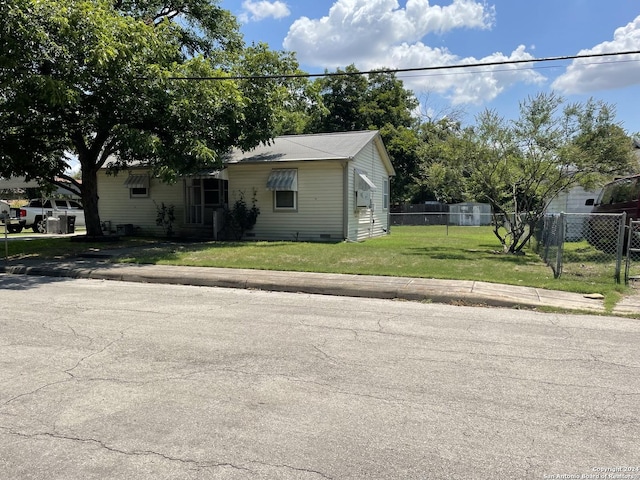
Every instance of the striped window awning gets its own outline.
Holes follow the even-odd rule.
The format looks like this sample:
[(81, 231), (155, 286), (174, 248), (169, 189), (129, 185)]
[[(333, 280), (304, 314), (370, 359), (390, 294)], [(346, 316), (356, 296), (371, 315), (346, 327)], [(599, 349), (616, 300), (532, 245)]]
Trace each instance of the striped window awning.
[(140, 188), (149, 188), (149, 175), (131, 175), (124, 181), (124, 187), (129, 189)]
[(268, 190), (279, 191), (297, 191), (297, 169), (275, 169), (270, 172), (266, 187)]
[(377, 189), (376, 185), (371, 181), (363, 171), (356, 169), (355, 172), (356, 174), (355, 178), (356, 182), (356, 186), (355, 190), (362, 191), (373, 190)]

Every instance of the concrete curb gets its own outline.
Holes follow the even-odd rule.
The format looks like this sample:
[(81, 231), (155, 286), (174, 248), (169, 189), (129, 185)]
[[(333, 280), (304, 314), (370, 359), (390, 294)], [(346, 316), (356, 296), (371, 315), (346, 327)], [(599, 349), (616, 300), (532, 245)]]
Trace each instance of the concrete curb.
[[(126, 264), (109, 263), (105, 261), (80, 259), (73, 261), (46, 262), (0, 266), (0, 271), (8, 274), (76, 278), (151, 283), (265, 290), (285, 292), (422, 301), (460, 305), (480, 305), (500, 307), (533, 309), (547, 307), (578, 311), (605, 313), (602, 299), (587, 298), (582, 294), (482, 282), (396, 277), (275, 271), (221, 268)], [(618, 313), (629, 313), (640, 312), (640, 298), (636, 307), (633, 302)]]

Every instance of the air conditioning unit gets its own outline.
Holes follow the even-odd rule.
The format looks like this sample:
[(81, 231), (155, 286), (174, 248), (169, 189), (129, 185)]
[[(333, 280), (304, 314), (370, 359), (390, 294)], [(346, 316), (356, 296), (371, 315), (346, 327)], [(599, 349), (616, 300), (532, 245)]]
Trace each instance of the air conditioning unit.
[(356, 198), (356, 208), (369, 208), (372, 202), (371, 198), (371, 194), (370, 190), (358, 190), (355, 192)]

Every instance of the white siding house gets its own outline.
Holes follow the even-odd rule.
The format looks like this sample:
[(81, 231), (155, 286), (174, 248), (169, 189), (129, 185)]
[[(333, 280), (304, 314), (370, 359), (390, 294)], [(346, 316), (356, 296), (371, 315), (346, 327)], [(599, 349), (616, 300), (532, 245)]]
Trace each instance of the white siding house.
[[(153, 235), (163, 235), (162, 228), (156, 225), (157, 210), (162, 204), (179, 206), (184, 203), (182, 189), (172, 185), (165, 184), (151, 177), (147, 169), (135, 169), (129, 172), (122, 172), (117, 175), (108, 175), (103, 168), (98, 174), (99, 215), (105, 231), (121, 233), (137, 233)], [(184, 208), (175, 208), (176, 225), (184, 224)]]
[(556, 214), (563, 213), (567, 214), (565, 222), (565, 239), (568, 241), (576, 241), (583, 238), (583, 226), (588, 214), (592, 211), (594, 202), (598, 197), (601, 189), (593, 190), (586, 190), (580, 186), (575, 186), (568, 190), (561, 192), (548, 203), (545, 213), (550, 214)]
[(395, 173), (379, 133), (374, 131), (324, 134), (281, 136), (248, 152), (234, 151), (227, 157), (222, 172), (209, 172), (183, 179), (172, 185), (163, 184), (143, 169), (137, 169), (114, 176), (107, 175), (105, 168), (98, 176), (100, 218), (110, 230), (120, 232), (124, 229), (144, 234), (162, 234), (162, 228), (156, 225), (157, 208), (162, 204), (174, 206), (175, 215), (174, 230), (177, 235), (196, 235), (215, 238), (221, 228), (222, 210), (243, 196), (249, 207), (254, 197), (260, 213), (253, 229), (244, 235), (248, 238), (266, 240), (333, 241), (357, 241), (385, 234), (389, 231), (389, 203), (390, 179)]
[[(277, 240), (332, 241), (347, 240), (356, 241), (386, 234), (389, 229), (389, 180), (395, 173), (379, 133), (374, 131), (286, 136), (278, 137), (269, 145), (264, 145), (248, 152), (235, 151), (226, 162), (229, 181), (230, 203), (242, 192), (248, 200), (255, 190), (260, 214), (251, 235), (258, 239)], [(278, 185), (278, 178), (282, 178), (282, 186)]]
[(597, 198), (601, 189), (593, 190), (586, 190), (580, 186), (575, 186), (568, 190), (561, 192), (548, 203), (546, 210), (547, 213), (590, 213), (593, 207), (593, 203)]

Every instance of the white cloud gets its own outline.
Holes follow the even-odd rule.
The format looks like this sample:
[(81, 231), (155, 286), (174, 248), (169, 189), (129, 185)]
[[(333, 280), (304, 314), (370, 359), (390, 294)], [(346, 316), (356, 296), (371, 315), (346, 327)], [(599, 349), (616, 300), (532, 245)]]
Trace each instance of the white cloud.
[(246, 0), (242, 3), (243, 11), (239, 16), (240, 21), (244, 23), (251, 21), (260, 21), (269, 18), (273, 18), (278, 19), (286, 17), (291, 13), (286, 3), (278, 0), (274, 1), (260, 0), (261, 1)]
[[(453, 105), (472, 104), (478, 105), (495, 99), (500, 93), (517, 84), (541, 84), (545, 82), (546, 78), (532, 69), (512, 64), (495, 65), (460, 69), (429, 71), (421, 75), (415, 74), (410, 77), (402, 77), (405, 84), (416, 92), (424, 91), (438, 93), (447, 97)], [(416, 45), (411, 47), (411, 56), (398, 59), (401, 64), (432, 65), (444, 66), (451, 65), (466, 65), (488, 63), (499, 63), (520, 60), (526, 60), (534, 58), (522, 45), (508, 55), (497, 53), (478, 59), (471, 57), (461, 58), (422, 46)]]
[[(628, 56), (581, 59), (574, 60), (564, 73), (553, 82), (552, 87), (565, 94), (586, 94), (601, 90), (605, 90), (628, 87), (639, 83), (640, 73), (640, 55), (626, 55)], [(615, 30), (612, 41), (604, 42), (590, 49), (579, 51), (579, 55), (621, 52), (640, 50), (640, 15), (635, 20), (626, 25)]]
[(284, 42), (285, 48), (296, 52), (301, 63), (326, 66), (330, 68), (350, 64), (356, 59), (382, 59), (387, 52), (390, 45), (397, 45), (403, 42), (415, 43), (429, 33), (441, 33), (460, 28), (490, 28), (494, 19), (494, 9), (474, 0), (455, 0), (448, 6), (431, 6), (428, 0), (407, 0), (405, 8), (399, 8), (397, 0), (337, 0), (331, 8), (328, 15), (319, 19), (300, 18), (293, 23)]
[[(470, 0), (455, 0), (447, 6), (430, 5), (429, 0), (407, 0), (405, 8), (400, 8), (397, 0), (337, 0), (327, 15), (319, 19), (300, 18), (293, 23), (284, 42), (284, 47), (297, 53), (298, 60), (304, 65), (314, 65), (331, 69), (355, 63), (361, 71), (384, 67), (401, 69), (428, 66), (440, 66), (533, 58), (522, 45), (510, 54), (495, 53), (482, 59), (462, 58), (443, 48), (433, 48), (422, 42), (427, 34), (439, 34), (459, 29), (491, 29), (495, 19), (495, 9), (482, 1)], [(507, 65), (477, 69), (471, 74), (460, 71), (443, 71), (419, 73), (401, 76), (406, 86), (418, 94), (425, 92), (434, 92), (447, 96), (455, 106), (466, 103), (479, 104), (491, 100), (511, 86), (520, 83), (542, 83), (546, 78), (530, 69)]]

